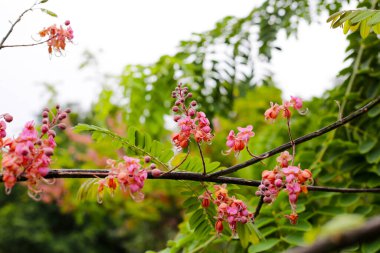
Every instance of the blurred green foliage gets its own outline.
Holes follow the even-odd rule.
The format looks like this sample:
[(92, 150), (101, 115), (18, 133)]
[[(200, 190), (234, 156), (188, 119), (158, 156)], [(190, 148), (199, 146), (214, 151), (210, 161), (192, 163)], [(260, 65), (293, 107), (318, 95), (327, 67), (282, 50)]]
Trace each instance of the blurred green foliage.
[[(286, 194), (281, 193), (275, 203), (269, 206), (265, 205), (254, 225), (244, 226), (238, 229), (239, 236), (233, 237), (226, 229), (220, 237), (215, 237), (212, 208), (203, 210), (197, 197), (204, 191), (204, 186), (193, 182), (178, 182), (159, 180), (148, 180), (144, 189), (147, 198), (139, 204), (118, 192), (114, 198), (106, 197), (102, 205), (98, 205), (95, 198), (96, 184), (89, 184), (88, 194), (81, 195), (81, 202), (76, 197), (76, 191), (85, 180), (66, 180), (50, 188), (51, 196), (38, 203), (29, 200), (21, 187), (17, 187), (11, 196), (0, 195), (0, 252), (23, 252), (31, 250), (42, 252), (143, 252), (147, 249), (168, 252), (280, 252), (290, 247), (307, 244), (335, 224), (339, 224), (349, 216), (331, 222), (336, 215), (358, 214), (358, 220), (380, 213), (380, 197), (373, 194), (346, 194), (315, 192), (300, 196), (297, 210), (300, 215), (299, 223), (293, 227), (283, 216), (291, 211)], [(277, 48), (276, 37), (279, 31), (284, 30), (288, 36), (295, 35), (300, 21), (312, 22), (311, 16), (327, 11), (331, 14), (339, 10), (345, 1), (315, 1), (312, 9), (309, 5), (310, 1), (268, 0), (243, 18), (227, 17), (218, 22), (214, 28), (203, 33), (194, 34), (190, 40), (181, 42), (176, 54), (163, 56), (151, 65), (127, 65), (119, 77), (115, 86), (105, 86), (89, 113), (74, 109), (70, 124), (84, 123), (96, 125), (109, 129), (120, 136), (127, 137), (128, 130), (133, 126), (163, 143), (165, 149), (171, 149), (169, 127), (164, 117), (169, 115), (172, 102), (170, 92), (178, 82), (188, 83), (200, 106), (212, 120), (215, 136), (211, 146), (203, 145), (206, 157), (226, 167), (251, 158), (243, 151), (238, 158), (222, 155), (221, 151), (226, 150), (225, 139), (230, 129), (253, 124), (256, 135), (250, 143), (250, 148), (256, 155), (289, 141), (285, 123), (280, 120), (272, 125), (264, 121), (263, 113), (269, 106), (269, 101), (281, 103), (281, 93), (269, 75), (258, 82), (254, 82), (253, 41), (259, 41), (258, 54), (270, 62), (272, 50)], [(378, 130), (380, 126), (380, 107), (377, 106), (360, 118), (331, 133), (312, 140), (297, 147), (296, 163), (312, 170), (316, 185), (325, 185), (339, 187), (380, 187), (380, 146)], [(316, 130), (337, 120), (340, 113), (346, 115), (379, 95), (380, 63), (380, 42), (373, 33), (363, 40), (357, 32), (348, 36), (347, 62), (358, 62), (357, 69), (351, 63), (339, 73), (339, 84), (319, 98), (314, 98), (304, 104), (310, 110), (306, 116), (294, 115), (292, 122), (292, 135), (298, 137)], [(106, 158), (118, 159), (129, 150), (109, 141), (97, 142), (88, 135), (75, 133), (70, 129), (58, 136), (59, 150), (55, 157), (55, 168), (104, 168)], [(258, 202), (254, 188), (229, 185), (230, 194), (244, 200), (253, 212)], [(265, 161), (266, 165), (256, 164), (235, 173), (236, 176), (252, 179), (260, 179), (262, 170), (273, 168), (275, 161), (274, 157)], [(351, 252), (375, 252), (379, 248), (371, 243), (353, 247)], [(371, 7), (370, 1), (361, 1), (358, 7)]]

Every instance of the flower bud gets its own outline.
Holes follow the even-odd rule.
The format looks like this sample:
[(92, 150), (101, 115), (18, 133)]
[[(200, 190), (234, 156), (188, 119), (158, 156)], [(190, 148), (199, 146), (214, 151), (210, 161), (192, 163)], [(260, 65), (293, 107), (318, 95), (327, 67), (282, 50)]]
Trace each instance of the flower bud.
[(11, 116), (11, 115), (7, 113), (3, 115), (4, 120), (8, 123), (12, 122), (13, 120), (13, 116)]
[(44, 134), (48, 132), (49, 130), (49, 128), (47, 124), (43, 124), (41, 128), (42, 135), (43, 134)]
[(47, 118), (49, 115), (50, 114), (46, 111), (43, 111), (42, 116), (43, 118)]
[(272, 201), (271, 197), (264, 197), (263, 199), (264, 203), (271, 203)]
[(187, 96), (189, 98), (190, 98), (194, 95), (192, 93), (188, 93)]
[(191, 117), (193, 117), (195, 114), (196, 113), (194, 109), (190, 108), (188, 111), (188, 115)]
[(65, 111), (67, 114), (71, 113), (71, 109), (69, 108), (68, 107)]
[(64, 130), (66, 129), (66, 125), (67, 124), (61, 123), (57, 125), (59, 129)]
[(153, 177), (159, 177), (161, 174), (162, 173), (160, 169), (154, 168), (156, 169), (151, 170), (153, 171), (151, 172)]
[(177, 122), (180, 118), (181, 120), (181, 116), (177, 115), (175, 116), (174, 117), (174, 121)]
[(172, 111), (174, 112), (178, 112), (179, 111), (179, 107), (177, 106), (173, 106)]
[(56, 135), (56, 132), (53, 130), (49, 130), (48, 133), (48, 135), (53, 137), (53, 139)]
[(44, 152), (46, 156), (52, 156), (53, 154), (53, 149), (48, 147), (46, 148), (44, 148)]
[(67, 116), (67, 115), (64, 111), (62, 114), (61, 112), (58, 116), (58, 119), (61, 120), (65, 119)]
[(70, 21), (68, 20), (66, 20), (64, 24), (67, 26), (71, 25), (70, 24)]
[(194, 99), (191, 103), (191, 106), (196, 106), (197, 104), (197, 103)]
[(218, 232), (216, 233), (221, 233), (223, 230), (223, 225), (222, 220), (218, 220), (215, 225), (215, 230)]
[(45, 117), (42, 121), (42, 124), (48, 124), (49, 120), (46, 118)]
[(144, 159), (145, 163), (149, 163), (151, 161), (151, 157), (149, 156), (145, 156)]
[(150, 169), (153, 169), (151, 170), (156, 169), (157, 165), (156, 167), (156, 164), (152, 163), (150, 166)]
[(203, 198), (202, 202), (201, 206), (202, 204), (202, 207), (207, 208), (210, 204), (210, 200), (207, 198)]
[(279, 188), (282, 187), (282, 183), (283, 183), (281, 179), (276, 179), (275, 182), (275, 186)]

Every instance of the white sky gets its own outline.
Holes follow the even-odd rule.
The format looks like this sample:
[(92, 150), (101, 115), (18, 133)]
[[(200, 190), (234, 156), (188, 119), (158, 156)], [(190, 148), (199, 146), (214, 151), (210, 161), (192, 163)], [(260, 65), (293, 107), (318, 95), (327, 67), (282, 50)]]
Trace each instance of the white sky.
[[(129, 1), (125, 0), (99, 1), (51, 0), (42, 7), (52, 10), (58, 14), (58, 18), (53, 18), (37, 10), (27, 14), (16, 27), (6, 44), (24, 44), (33, 42), (31, 36), (38, 38), (37, 31), (54, 23), (61, 24), (68, 18), (74, 31), (75, 45), (67, 45), (66, 56), (49, 58), (46, 45), (27, 48), (7, 48), (0, 50), (0, 113), (10, 112), (15, 119), (10, 128), (11, 134), (21, 129), (25, 122), (33, 118), (48, 100), (41, 83), (46, 82), (56, 85), (59, 92), (59, 102), (79, 102), (87, 109), (100, 90), (99, 73), (77, 70), (83, 59), (82, 53), (86, 48), (95, 53), (102, 49), (101, 53), (96, 54), (99, 61), (99, 68), (102, 73), (120, 74), (125, 64), (150, 63), (158, 59), (161, 55), (174, 53), (179, 41), (188, 38), (192, 32), (202, 32), (212, 28), (216, 21), (228, 15), (245, 16), (259, 1), (237, 0), (194, 0), (190, 1), (168, 0), (149, 0)], [(331, 30), (325, 22), (311, 26), (301, 24), (298, 40), (293, 38), (286, 40), (282, 35), (276, 44), (282, 47), (282, 51), (275, 52), (272, 63), (269, 67), (275, 74), (274, 78), (287, 96), (291, 94), (307, 98), (320, 95), (328, 88), (332, 87), (335, 75), (343, 67), (344, 51), (346, 46), (345, 37), (340, 30)], [(4, 36), (10, 26), (9, 21), (14, 21), (22, 11), (33, 4), (35, 0), (0, 0), (0, 39)], [(265, 73), (267, 66), (256, 66), (259, 73)], [(323, 21), (327, 18), (322, 16)]]

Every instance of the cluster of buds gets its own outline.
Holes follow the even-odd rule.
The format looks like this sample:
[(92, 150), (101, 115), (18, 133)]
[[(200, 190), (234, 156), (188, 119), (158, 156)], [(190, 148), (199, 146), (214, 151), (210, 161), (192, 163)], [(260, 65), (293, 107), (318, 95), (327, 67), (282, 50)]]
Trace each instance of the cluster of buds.
[(312, 183), (312, 173), (307, 169), (302, 170), (299, 166), (290, 166), (289, 163), (293, 158), (286, 150), (277, 159), (278, 165), (271, 171), (266, 170), (262, 172), (262, 180), (259, 189), (256, 193), (257, 196), (262, 196), (265, 203), (272, 203), (276, 198), (281, 190), (284, 189), (288, 192), (289, 200), (293, 214), (284, 216), (289, 219), (292, 224), (296, 224), (298, 217), (296, 210), (296, 204), (298, 197), (301, 192), (307, 193), (307, 187), (308, 183)]
[(9, 123), (13, 121), (13, 117), (8, 113), (7, 113), (0, 115), (0, 119), (2, 119), (4, 120), (0, 120), (0, 147), (2, 143), (2, 139), (6, 137), (6, 127), (7, 127), (6, 123)]
[(271, 107), (265, 111), (265, 119), (268, 120), (274, 121), (276, 119), (280, 112), (282, 112), (282, 116), (287, 119), (289, 120), (291, 116), (291, 112), (290, 109), (292, 107), (302, 114), (305, 113), (300, 111), (303, 105), (302, 99), (300, 98), (291, 96), (291, 100), (289, 101), (283, 101), (283, 105), (278, 105), (277, 103), (273, 104), (273, 102), (270, 102)]
[(202, 199), (202, 207), (207, 208), (210, 204), (210, 200), (213, 200), (213, 202), (217, 207), (217, 214), (215, 226), (216, 231), (219, 235), (223, 230), (223, 222), (227, 222), (233, 234), (237, 233), (236, 232), (237, 226), (237, 222), (244, 224), (249, 221), (253, 221), (253, 213), (248, 212), (246, 204), (242, 201), (233, 197), (228, 197), (228, 191), (226, 188), (226, 184), (221, 185), (215, 185), (214, 188), (215, 190), (213, 195), (207, 191), (202, 194), (198, 199)]
[(233, 150), (234, 151), (236, 156), (238, 155), (240, 151), (244, 149), (247, 146), (249, 139), (255, 135), (256, 134), (252, 131), (253, 127), (252, 125), (248, 125), (246, 128), (238, 127), (238, 132), (235, 136), (235, 132), (232, 130), (230, 131), (228, 137), (227, 135), (227, 140), (226, 145), (231, 149), (227, 150), (226, 154), (230, 154)]
[(118, 185), (120, 189), (124, 192), (129, 193), (132, 198), (136, 201), (140, 201), (144, 199), (144, 195), (141, 190), (147, 177), (147, 171), (141, 168), (140, 160), (135, 158), (125, 156), (123, 157), (124, 161), (122, 162), (118, 162), (110, 159), (107, 161), (109, 172), (108, 176), (106, 178), (99, 180), (98, 193), (98, 202), (102, 203), (104, 188), (106, 187), (110, 189), (112, 196)]
[[(43, 122), (40, 135), (36, 129), (33, 121), (27, 122), (18, 138), (5, 138), (0, 142), (3, 153), (2, 165), (3, 171), (3, 180), (5, 185), (6, 193), (9, 194), (14, 186), (18, 177), (22, 175), (26, 177), (27, 181), (28, 191), (29, 196), (36, 200), (40, 200), (40, 194), (42, 191), (40, 186), (41, 182), (48, 182), (43, 177), (48, 174), (52, 155), (56, 146), (55, 139), (56, 133), (53, 129), (57, 127), (64, 130), (66, 126), (60, 121), (66, 118), (70, 110), (68, 109), (61, 111), (59, 105), (56, 108), (56, 114), (45, 108), (42, 114), (43, 118)], [(11, 119), (10, 115), (4, 117), (4, 120)]]
[(197, 102), (194, 100), (189, 103), (189, 105), (186, 104), (186, 100), (192, 97), (192, 93), (188, 92), (188, 88), (181, 85), (183, 84), (178, 84), (177, 88), (172, 93), (172, 97), (176, 99), (175, 105), (172, 107), (172, 111), (175, 113), (174, 120), (178, 125), (180, 129), (180, 132), (173, 135), (172, 140), (175, 145), (178, 149), (182, 149), (188, 147), (190, 141), (190, 137), (193, 135), (194, 138), (197, 143), (204, 142), (210, 142), (213, 137), (211, 131), (210, 123), (206, 116), (204, 112), (199, 112), (196, 110)]
[(49, 54), (52, 54), (53, 51), (60, 54), (62, 50), (65, 50), (66, 44), (67, 41), (72, 42), (73, 37), (74, 39), (73, 31), (70, 25), (70, 21), (66, 20), (64, 24), (65, 24), (65, 27), (59, 26), (61, 27), (57, 27), (55, 24), (47, 28), (45, 28), (39, 32), (40, 37), (43, 37), (48, 36), (48, 42), (47, 40), (48, 50)]

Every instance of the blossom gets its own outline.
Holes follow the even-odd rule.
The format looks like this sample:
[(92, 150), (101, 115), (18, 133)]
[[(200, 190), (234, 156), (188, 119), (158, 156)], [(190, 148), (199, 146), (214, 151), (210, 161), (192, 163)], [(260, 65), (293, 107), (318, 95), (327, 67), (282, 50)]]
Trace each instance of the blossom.
[(303, 102), (301, 98), (291, 96), (291, 97), (290, 101), (283, 101), (282, 105), (274, 104), (272, 103), (274, 102), (270, 102), (270, 108), (265, 111), (264, 115), (266, 120), (274, 121), (277, 117), (280, 111), (282, 111), (282, 116), (287, 119), (289, 120), (292, 114), (290, 110), (292, 107), (298, 111), (299, 113), (303, 114), (305, 113), (299, 112), (303, 105)]
[(6, 137), (6, 125), (5, 121), (1, 120), (0, 123), (0, 138), (2, 138)]
[(282, 168), (287, 167), (288, 167), (289, 161), (291, 161), (293, 158), (293, 156), (289, 154), (289, 152), (287, 151), (285, 151), (281, 153), (279, 157), (277, 157), (276, 161), (279, 163)]
[(172, 111), (178, 115), (174, 115), (174, 120), (177, 124), (180, 129), (180, 133), (175, 133), (172, 137), (172, 141), (178, 149), (182, 149), (188, 147), (192, 136), (197, 143), (206, 142), (210, 142), (213, 137), (212, 130), (210, 126), (210, 122), (205, 113), (197, 110), (196, 109), (197, 102), (193, 100), (187, 106), (186, 99), (192, 97), (192, 94), (188, 92), (188, 88), (181, 85), (180, 83), (172, 93), (172, 97), (176, 99), (175, 105), (172, 107)]
[(301, 98), (297, 97), (295, 97), (291, 96), (291, 98), (290, 102), (296, 110), (300, 110), (302, 108), (303, 104), (303, 102)]
[(302, 170), (300, 167), (292, 166), (288, 166), (284, 167), (292, 158), (289, 153), (285, 151), (276, 159), (280, 163), (281, 167), (276, 166), (272, 171), (266, 170), (262, 171), (262, 180), (258, 190), (256, 193), (257, 196), (262, 196), (264, 203), (273, 203), (280, 191), (284, 189), (288, 194), (288, 198), (291, 208), (293, 214), (285, 216), (290, 220), (291, 224), (296, 224), (298, 217), (296, 210), (296, 206), (299, 195), (302, 192), (307, 193), (307, 183), (312, 181), (312, 173), (307, 169)]
[(223, 230), (223, 221), (227, 222), (231, 230), (235, 235), (238, 221), (243, 224), (253, 220), (253, 214), (248, 211), (246, 206), (244, 202), (234, 197), (229, 197), (227, 188), (226, 187), (226, 183), (222, 185), (214, 185), (214, 199), (211, 195), (207, 190), (198, 198), (202, 200), (202, 206), (206, 208), (209, 207), (210, 199), (213, 199), (213, 203), (217, 206), (217, 217), (215, 217), (217, 220), (215, 224), (215, 230), (219, 235)]
[(124, 156), (123, 158), (124, 162), (120, 162), (118, 163), (114, 160), (109, 159), (107, 162), (109, 169), (109, 174), (105, 179), (99, 180), (98, 193), (98, 202), (101, 203), (102, 202), (103, 192), (105, 188), (109, 188), (111, 191), (111, 195), (115, 191), (118, 185), (120, 189), (124, 192), (128, 192), (134, 200), (139, 201), (143, 199), (144, 195), (141, 191), (147, 178), (147, 171), (141, 168), (140, 160), (132, 157)]
[(246, 128), (238, 127), (239, 133), (237, 134), (237, 138), (243, 141), (245, 145), (248, 143), (249, 139), (255, 135), (256, 134), (252, 131), (253, 127), (252, 125), (248, 125)]
[(235, 135), (234, 131), (232, 130), (230, 131), (228, 137), (227, 135), (227, 140), (226, 144), (230, 149), (226, 151), (226, 155), (234, 151), (236, 156), (237, 155), (238, 155), (240, 151), (244, 149), (248, 143), (251, 137), (252, 137), (256, 134), (252, 131), (253, 127), (252, 125), (248, 125), (248, 126), (244, 128), (242, 127), (238, 127), (239, 132)]
[(57, 108), (57, 113), (52, 115), (51, 121), (49, 122), (48, 116), (43, 116), (47, 130), (39, 135), (36, 129), (33, 121), (27, 122), (19, 136), (14, 139), (9, 138), (4, 140), (3, 145), (5, 149), (2, 160), (3, 176), (3, 180), (5, 184), (6, 192), (9, 194), (14, 186), (19, 176), (24, 173), (24, 175), (27, 179), (28, 192), (29, 196), (36, 200), (40, 200), (40, 194), (42, 191), (40, 186), (41, 182), (47, 182), (44, 178), (49, 172), (49, 167), (51, 163), (51, 157), (53, 154), (56, 144), (54, 139), (55, 133), (52, 129), (60, 124), (60, 118), (62, 113), (66, 113)]
[(265, 111), (264, 115), (266, 120), (269, 120), (274, 121), (277, 117), (280, 110), (280, 106), (276, 103), (277, 104), (273, 104), (271, 101), (270, 104), (271, 107)]
[(61, 27), (63, 26), (58, 27), (55, 24), (46, 28), (45, 28), (38, 33), (42, 37), (48, 36), (50, 38), (47, 40), (48, 50), (49, 54), (52, 54), (53, 50), (54, 51), (60, 54), (62, 50), (65, 50), (66, 44), (67, 42), (71, 42), (74, 37), (72, 28), (68, 25), (70, 25), (70, 21), (66, 20), (65, 25), (67, 27)]

